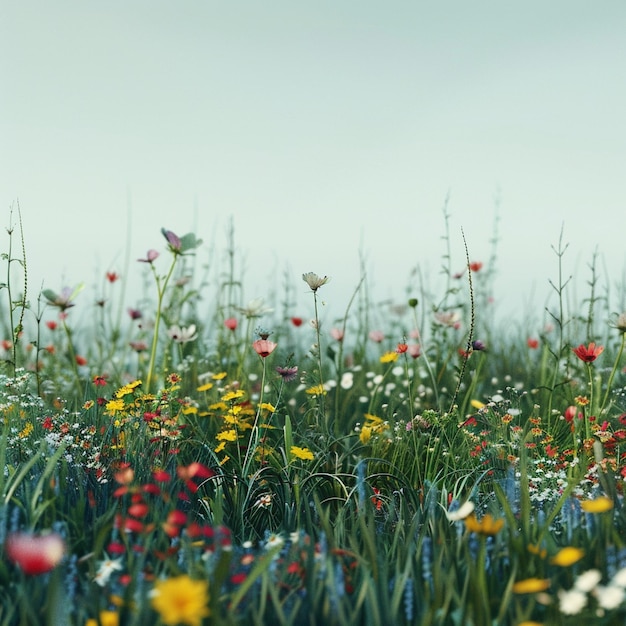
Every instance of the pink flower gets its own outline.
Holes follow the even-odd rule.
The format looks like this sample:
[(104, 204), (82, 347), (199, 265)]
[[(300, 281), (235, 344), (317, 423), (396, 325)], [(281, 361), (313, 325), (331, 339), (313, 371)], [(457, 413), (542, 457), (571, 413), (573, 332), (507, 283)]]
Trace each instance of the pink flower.
[(344, 338), (344, 331), (341, 329), (337, 328), (333, 328), (330, 330), (330, 334), (333, 339), (339, 342), (341, 342)]
[(262, 358), (266, 357), (274, 351), (278, 344), (267, 339), (260, 339), (255, 341), (254, 341), (252, 345), (254, 349)]
[(65, 544), (63, 539), (58, 533), (51, 533), (44, 535), (36, 535), (25, 532), (17, 532), (9, 535), (6, 539), (5, 548), (9, 560), (15, 564), (27, 575), (38, 575), (51, 571), (61, 562), (65, 552)]
[(143, 262), (152, 264), (155, 259), (159, 257), (159, 252), (153, 249), (149, 249), (147, 253), (146, 258), (140, 259), (138, 259), (139, 262)]
[(421, 346), (418, 344), (410, 344), (407, 349), (408, 353), (413, 359), (417, 359), (421, 354)]
[(238, 325), (238, 323), (237, 319), (233, 317), (230, 317), (224, 320), (224, 326), (228, 329), (232, 331), (235, 331)]
[(373, 341), (377, 343), (381, 343), (384, 339), (384, 334), (382, 331), (378, 330), (373, 330), (369, 332), (369, 338)]

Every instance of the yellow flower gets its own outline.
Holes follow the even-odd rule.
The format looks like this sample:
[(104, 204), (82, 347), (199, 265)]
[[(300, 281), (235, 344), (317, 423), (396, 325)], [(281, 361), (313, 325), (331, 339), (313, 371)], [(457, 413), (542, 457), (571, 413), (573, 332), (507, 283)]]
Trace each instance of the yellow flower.
[(226, 443), (223, 439), (214, 450), (215, 453), (218, 454), (225, 449), (226, 445)]
[(544, 591), (550, 587), (550, 580), (537, 578), (528, 578), (523, 580), (518, 581), (514, 584), (512, 589), (514, 593), (521, 594), (535, 593)]
[(177, 577), (156, 581), (154, 587), (151, 603), (153, 608), (159, 613), (162, 620), (167, 626), (175, 626), (180, 623), (189, 626), (200, 626), (203, 618), (209, 615), (208, 603), (209, 599), (208, 582), (200, 580), (194, 580), (185, 574)]
[(107, 413), (112, 416), (116, 414), (116, 412), (125, 410), (125, 405), (123, 399), (111, 399), (105, 406)]
[(264, 402), (259, 405), (260, 410), (261, 409), (264, 409), (269, 411), (270, 412), (274, 413), (276, 409), (275, 408), (272, 404), (265, 402)]
[(209, 390), (214, 386), (213, 383), (209, 382), (208, 382), (196, 388), (197, 392), (204, 392)]
[(470, 401), (471, 406), (474, 408), (479, 410), (485, 407), (485, 404), (478, 400), (474, 399)]
[(32, 423), (31, 422), (27, 422), (23, 429), (19, 432), (18, 437), (22, 439), (27, 438), (32, 432), (34, 428)]
[(219, 441), (237, 441), (237, 432), (233, 429), (229, 429), (230, 430), (219, 432), (215, 438)]
[(527, 547), (528, 551), (533, 554), (538, 555), (539, 557), (543, 559), (545, 558), (547, 554), (547, 550), (544, 548), (542, 548), (538, 545), (533, 544), (529, 544)]
[(318, 385), (313, 386), (305, 390), (305, 393), (311, 395), (324, 395), (327, 393), (323, 385), (322, 384), (318, 384)]
[(220, 466), (222, 466), (230, 460), (230, 457), (227, 455), (225, 455), (225, 456), (219, 463)]
[(92, 618), (87, 619), (84, 626), (119, 626), (119, 615), (117, 611), (104, 610), (99, 612), (99, 620)]
[(380, 358), (380, 362), (384, 364), (386, 363), (390, 363), (395, 362), (398, 358), (398, 353), (394, 351), (388, 351), (383, 354)]
[(228, 407), (224, 402), (220, 401), (209, 405), (208, 409), (212, 411), (222, 410), (226, 410), (229, 408)]
[(612, 509), (614, 505), (613, 500), (605, 496), (601, 496), (595, 499), (582, 501), (580, 503), (581, 507), (585, 512), (590, 513), (600, 513), (608, 511)]
[(543, 626), (543, 624), (535, 621), (531, 621), (525, 620), (525, 621), (518, 623), (517, 626)]
[(228, 402), (242, 397), (246, 394), (243, 390), (239, 390), (235, 391), (232, 391), (228, 392), (223, 395), (222, 400), (224, 402)]
[(504, 519), (500, 518), (498, 519), (494, 519), (491, 514), (485, 514), (479, 522), (474, 514), (467, 516), (464, 521), (467, 529), (471, 532), (474, 532), (478, 534), (491, 536), (497, 534), (502, 528), (504, 524)]
[(380, 424), (383, 422), (382, 418), (372, 414), (366, 413), (365, 416), (366, 420), (375, 424)]
[(585, 554), (584, 550), (573, 547), (564, 547), (550, 561), (552, 564), (564, 567), (570, 566), (580, 560)]
[(191, 414), (195, 414), (199, 413), (197, 407), (192, 406), (188, 406), (182, 409), (183, 416), (184, 415)]
[(211, 378), (214, 380), (220, 380), (224, 379), (227, 375), (227, 373), (225, 372), (215, 373)]
[(372, 433), (372, 429), (370, 426), (364, 425), (361, 429), (361, 431), (359, 435), (359, 438), (362, 444), (367, 444), (371, 438)]
[(93, 400), (88, 400), (83, 404), (83, 408), (84, 410), (88, 410), (93, 407), (95, 403), (94, 402)]
[(303, 460), (314, 460), (314, 455), (308, 448), (304, 448), (296, 446), (291, 446), (290, 451), (291, 455), (296, 458)]

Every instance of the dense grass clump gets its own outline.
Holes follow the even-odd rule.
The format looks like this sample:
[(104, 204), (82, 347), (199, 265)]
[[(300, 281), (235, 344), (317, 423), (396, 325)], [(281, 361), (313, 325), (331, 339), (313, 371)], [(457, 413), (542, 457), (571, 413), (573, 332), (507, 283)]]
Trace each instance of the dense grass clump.
[[(163, 229), (164, 250), (149, 250), (138, 264), (148, 289), (126, 302), (123, 275), (106, 271), (97, 301), (91, 305), (80, 287), (43, 290), (34, 304), (26, 299), (26, 257), (6, 253), (0, 404), (2, 420), (0, 495), (0, 624), (176, 625), (297, 624), (551, 625), (579, 623), (584, 617), (598, 624), (623, 624), (626, 617), (626, 519), (623, 503), (626, 474), (626, 409), (623, 353), (626, 336), (626, 315), (595, 295), (599, 287), (594, 271), (585, 316), (568, 315), (566, 282), (554, 281), (555, 305), (548, 306), (542, 328), (498, 329), (487, 303), (492, 269), (469, 259), (460, 275), (446, 268), (443, 293), (429, 293), (414, 275), (405, 302), (379, 305), (368, 300), (365, 276), (343, 305), (346, 313), (336, 319), (322, 318), (319, 298), (330, 278), (307, 271), (294, 285), (287, 277), (281, 301), (246, 300), (230, 249), (227, 273), (201, 281), (194, 256), (203, 242)], [(303, 286), (310, 294), (309, 312), (295, 311), (291, 295)]]

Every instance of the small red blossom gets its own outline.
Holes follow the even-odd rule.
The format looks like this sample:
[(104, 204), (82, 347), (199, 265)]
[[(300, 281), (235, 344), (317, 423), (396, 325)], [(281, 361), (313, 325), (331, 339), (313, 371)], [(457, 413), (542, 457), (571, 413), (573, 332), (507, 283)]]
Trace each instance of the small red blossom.
[(120, 275), (115, 272), (106, 272), (106, 277), (109, 282), (112, 283), (116, 282), (120, 277)]
[(343, 341), (344, 335), (344, 331), (341, 329), (337, 328), (333, 328), (330, 330), (330, 334), (333, 339), (339, 342)]
[(584, 344), (580, 344), (577, 348), (573, 348), (573, 351), (579, 359), (585, 362), (591, 362), (595, 361), (600, 354), (604, 351), (604, 346), (596, 346), (595, 342), (590, 342), (586, 348)]
[(406, 353), (408, 349), (408, 345), (405, 343), (398, 343), (396, 350), (397, 353), (400, 354)]
[(106, 386), (107, 382), (105, 377), (101, 375), (95, 375), (92, 380), (94, 386)]
[(16, 565), (27, 575), (39, 575), (53, 570), (61, 561), (65, 552), (65, 544), (63, 538), (57, 533), (51, 533), (44, 535), (37, 535), (25, 532), (10, 533), (5, 542), (5, 549), (8, 559)]
[(78, 366), (83, 366), (87, 365), (88, 362), (86, 358), (80, 355), (76, 355), (75, 359)]
[(527, 344), (528, 348), (535, 350), (539, 347), (539, 340), (535, 338), (528, 338), (527, 340)]
[(477, 272), (480, 271), (483, 266), (483, 262), (471, 262), (469, 265), (469, 269), (473, 272)]
[(127, 310), (131, 320), (137, 320), (142, 318), (143, 316), (141, 310), (133, 308), (128, 308)]
[(300, 317), (291, 317), (291, 323), (296, 327), (300, 327), (303, 323), (303, 319)]
[(232, 331), (235, 331), (238, 326), (238, 321), (235, 317), (231, 317), (224, 320), (224, 326), (228, 329)]
[(50, 320), (46, 322), (46, 326), (51, 330), (55, 330), (58, 326), (57, 322), (53, 320)]

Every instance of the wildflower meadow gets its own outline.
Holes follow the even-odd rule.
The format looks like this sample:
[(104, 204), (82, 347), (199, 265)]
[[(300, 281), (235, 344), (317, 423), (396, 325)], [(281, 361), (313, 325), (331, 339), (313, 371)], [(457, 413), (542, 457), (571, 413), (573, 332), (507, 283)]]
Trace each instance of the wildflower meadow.
[[(294, 268), (261, 299), (244, 293), (234, 249), (225, 250), (226, 268), (216, 273), (199, 261), (206, 245), (199, 234), (155, 229), (153, 249), (135, 252), (127, 267), (102, 269), (99, 285), (61, 285), (30, 294), (27, 238), (13, 215), (1, 263), (0, 410), (2, 421), (0, 493), (0, 625), (335, 625), (516, 626), (626, 623), (626, 516), (623, 503), (626, 474), (626, 314), (623, 285), (603, 284), (591, 262), (586, 293), (575, 303), (562, 270), (564, 245), (556, 247), (551, 299), (535, 320), (494, 321), (489, 302), (495, 260), (475, 260), (465, 246), (465, 268), (451, 268), (444, 253), (442, 273), (427, 284), (415, 273), (395, 302), (376, 303), (369, 298), (366, 275), (334, 308), (343, 312), (329, 318), (323, 303), (328, 268)], [(145, 287), (131, 292), (124, 287), (132, 273)], [(293, 305), (295, 292), (308, 294), (305, 307)]]

